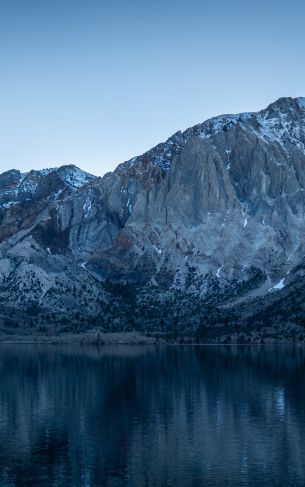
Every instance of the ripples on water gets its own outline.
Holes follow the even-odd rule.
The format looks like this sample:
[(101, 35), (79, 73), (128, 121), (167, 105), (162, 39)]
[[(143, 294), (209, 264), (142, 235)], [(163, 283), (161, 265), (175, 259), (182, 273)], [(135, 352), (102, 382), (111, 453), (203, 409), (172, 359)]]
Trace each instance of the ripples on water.
[(0, 486), (7, 486), (184, 486), (305, 486), (305, 397), (304, 350), (280, 347), (135, 347), (101, 347), (25, 346), (0, 346)]

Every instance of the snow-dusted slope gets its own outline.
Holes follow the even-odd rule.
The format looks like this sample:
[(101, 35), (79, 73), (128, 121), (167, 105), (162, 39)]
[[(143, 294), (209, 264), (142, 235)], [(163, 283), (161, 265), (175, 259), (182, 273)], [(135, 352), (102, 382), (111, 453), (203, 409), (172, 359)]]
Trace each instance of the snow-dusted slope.
[[(58, 168), (51, 168), (40, 170), (32, 170), (26, 174), (19, 171), (13, 170), (0, 174), (0, 207), (8, 208), (20, 202), (28, 201), (36, 197), (42, 197), (49, 198), (54, 200), (65, 192), (65, 193), (73, 191), (94, 180), (94, 176), (80, 169), (73, 165), (69, 165)], [(45, 194), (42, 194), (41, 189), (42, 187)]]
[(65, 165), (67, 166), (62, 166), (56, 170), (61, 179), (72, 188), (75, 190), (88, 183), (93, 181), (96, 177), (84, 171), (73, 165)]

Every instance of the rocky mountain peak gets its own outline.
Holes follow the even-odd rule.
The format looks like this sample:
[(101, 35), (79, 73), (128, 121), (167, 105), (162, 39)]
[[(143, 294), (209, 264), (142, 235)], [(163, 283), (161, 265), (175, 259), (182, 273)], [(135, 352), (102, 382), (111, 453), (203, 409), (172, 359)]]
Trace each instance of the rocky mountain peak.
[(270, 104), (266, 109), (262, 110), (263, 112), (266, 111), (273, 112), (273, 111), (278, 113), (279, 112), (293, 114), (293, 112), (298, 112), (300, 108), (301, 109), (303, 110), (304, 109), (303, 105), (304, 101), (303, 103), (304, 98), (300, 97), (296, 98), (288, 97), (281, 97), (275, 101)]
[(232, 128), (238, 126), (243, 127), (262, 139), (270, 138), (280, 143), (285, 139), (296, 145), (302, 142), (305, 129), (305, 118), (303, 114), (305, 107), (305, 98), (295, 98), (283, 97), (270, 104), (267, 108), (257, 112), (247, 112), (236, 114), (228, 114), (214, 117), (183, 131), (178, 131), (164, 142), (158, 145), (140, 156), (135, 157), (119, 167), (131, 167), (135, 165), (150, 162), (160, 168), (163, 173), (167, 173), (170, 168), (174, 157), (180, 154), (189, 139), (197, 136), (203, 139), (210, 139), (213, 143), (213, 138), (222, 133), (226, 133)]
[(69, 193), (78, 189), (86, 183), (94, 181), (95, 177), (73, 165), (68, 165), (57, 168), (51, 168), (39, 170), (32, 170), (26, 173), (22, 173), (16, 170), (10, 170), (0, 175), (0, 208), (8, 208), (16, 204), (38, 198), (48, 198), (55, 199), (64, 191)]

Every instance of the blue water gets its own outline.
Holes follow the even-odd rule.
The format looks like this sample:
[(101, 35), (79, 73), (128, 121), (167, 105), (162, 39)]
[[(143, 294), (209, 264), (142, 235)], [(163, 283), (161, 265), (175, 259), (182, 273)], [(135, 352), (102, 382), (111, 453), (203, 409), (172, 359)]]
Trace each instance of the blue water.
[(305, 486), (305, 350), (300, 348), (270, 347), (218, 347), (214, 346), (174, 347), (138, 347), (134, 346), (98, 347), (0, 345), (0, 486), (183, 486)]

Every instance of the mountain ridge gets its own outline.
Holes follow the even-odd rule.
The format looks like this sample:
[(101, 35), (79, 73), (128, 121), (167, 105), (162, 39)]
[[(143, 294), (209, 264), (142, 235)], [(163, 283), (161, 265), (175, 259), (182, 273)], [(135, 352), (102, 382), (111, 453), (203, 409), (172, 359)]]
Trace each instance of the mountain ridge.
[[(173, 136), (145, 153), (121, 164), (112, 172), (98, 178), (83, 172), (74, 166), (64, 166), (39, 175), (30, 171), (32, 187), (19, 190), (17, 171), (0, 174), (0, 301), (2, 309), (3, 330), (10, 332), (15, 325), (24, 333), (37, 333), (41, 330), (56, 333), (66, 330), (100, 329), (106, 331), (138, 329), (148, 332), (218, 341), (261, 340), (267, 323), (273, 328), (270, 339), (302, 339), (304, 309), (296, 296), (302, 295), (305, 217), (305, 98), (281, 98), (262, 111), (215, 117)], [(285, 296), (294, 310), (284, 320), (282, 310), (279, 317), (268, 308), (280, 305), (278, 296)], [(12, 193), (15, 198), (13, 205), (7, 206)], [(11, 183), (11, 193), (5, 193)]]

